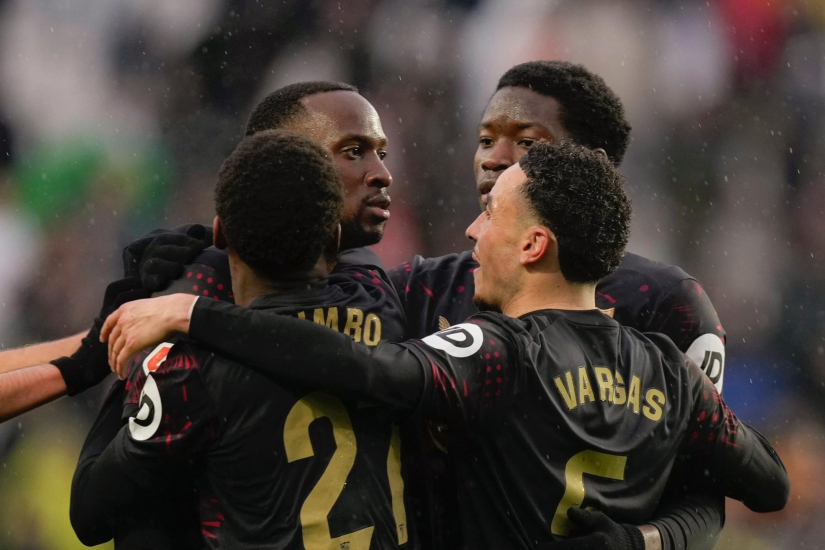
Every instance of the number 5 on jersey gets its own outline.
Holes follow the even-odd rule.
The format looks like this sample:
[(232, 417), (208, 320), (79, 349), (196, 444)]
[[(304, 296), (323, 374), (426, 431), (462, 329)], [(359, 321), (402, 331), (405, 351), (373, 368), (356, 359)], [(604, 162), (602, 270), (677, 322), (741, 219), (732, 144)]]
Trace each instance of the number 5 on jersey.
[(584, 474), (617, 480), (624, 480), (627, 456), (612, 455), (591, 450), (587, 450), (574, 455), (567, 463), (565, 467), (565, 492), (555, 512), (550, 531), (555, 535), (568, 536), (570, 528), (570, 522), (567, 515), (568, 509), (572, 507), (580, 507), (585, 497)]

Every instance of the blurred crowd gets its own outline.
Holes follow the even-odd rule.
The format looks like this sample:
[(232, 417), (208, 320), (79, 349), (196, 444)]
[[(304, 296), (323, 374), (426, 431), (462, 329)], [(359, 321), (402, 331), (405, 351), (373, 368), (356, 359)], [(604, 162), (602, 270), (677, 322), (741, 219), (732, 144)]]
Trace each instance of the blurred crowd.
[[(825, 74), (825, 0), (346, 0), (136, 0), (101, 2), (90, 0), (0, 0), (0, 258), (0, 345), (5, 348), (68, 335), (86, 328), (97, 312), (105, 284), (121, 273), (120, 251), (128, 241), (152, 229), (196, 221), (207, 223), (213, 216), (212, 191), (219, 164), (241, 138), (247, 115), (256, 101), (277, 87), (301, 80), (337, 79), (357, 85), (378, 111), (390, 141), (388, 165), (394, 176), (392, 218), (379, 251), (388, 267), (419, 254), (438, 255), (466, 249), (464, 230), (477, 213), (472, 164), (478, 121), (500, 75), (513, 64), (534, 59), (563, 59), (581, 63), (604, 78), (623, 100), (634, 133), (623, 167), (635, 207), (630, 251), (680, 266), (699, 279), (713, 300), (728, 335), (725, 395), (732, 409), (775, 441), (793, 480), (791, 503), (783, 513), (760, 517), (732, 504), (718, 549), (825, 548), (825, 263)], [(0, 549), (56, 549), (80, 547), (68, 523), (68, 487), (79, 447), (103, 389), (48, 406), (0, 426)]]

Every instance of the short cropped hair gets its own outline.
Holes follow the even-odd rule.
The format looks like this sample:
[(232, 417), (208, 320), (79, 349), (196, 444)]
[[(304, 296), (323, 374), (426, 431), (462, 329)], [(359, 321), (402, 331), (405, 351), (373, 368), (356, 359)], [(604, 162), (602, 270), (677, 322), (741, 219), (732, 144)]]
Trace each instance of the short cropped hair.
[(567, 142), (552, 145), (543, 141), (534, 145), (518, 163), (528, 178), (522, 189), (523, 195), (539, 221), (555, 234), (558, 244), (558, 255), (561, 272), (566, 280), (577, 283), (594, 283), (616, 269), (623, 259), (630, 231), (631, 203), (624, 189), (624, 179), (604, 155), (583, 146)]
[(337, 232), (343, 210), (344, 194), (342, 181), (327, 152), (309, 139), (294, 133), (281, 130), (271, 130), (258, 133), (243, 140), (221, 166), (215, 195), (216, 209), (229, 248), (260, 276), (270, 280), (300, 277), (312, 268)]
[(620, 99), (606, 84), (602, 78), (594, 74), (581, 65), (560, 61), (533, 61), (517, 65), (508, 70), (499, 80), (496, 91), (506, 87), (526, 88), (540, 94), (552, 97), (558, 101), (562, 109), (561, 122), (574, 141), (591, 149), (603, 148), (615, 166), (621, 164), (628, 146), (631, 128), (625, 117), (624, 109)]
[(350, 91), (358, 93), (358, 89), (351, 85), (339, 82), (323, 81), (307, 81), (285, 86), (269, 94), (255, 106), (248, 120), (246, 127), (246, 137), (261, 131), (271, 129), (277, 129), (289, 122), (297, 115), (307, 111), (299, 101), (303, 98), (315, 94), (336, 91)]

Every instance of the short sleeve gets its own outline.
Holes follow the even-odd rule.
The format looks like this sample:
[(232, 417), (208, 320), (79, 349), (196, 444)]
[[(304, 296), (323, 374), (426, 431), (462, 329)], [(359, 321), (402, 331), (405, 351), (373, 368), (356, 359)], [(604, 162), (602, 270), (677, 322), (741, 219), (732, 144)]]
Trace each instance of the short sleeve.
[(445, 422), (471, 427), (487, 421), (509, 405), (517, 389), (519, 374), (519, 369), (523, 368), (514, 332), (494, 317), (482, 314), (470, 318), (466, 322), (428, 336), (417, 342), (415, 349), (422, 357), (422, 362), (430, 367), (425, 369), (426, 382), (422, 408), (431, 418)]

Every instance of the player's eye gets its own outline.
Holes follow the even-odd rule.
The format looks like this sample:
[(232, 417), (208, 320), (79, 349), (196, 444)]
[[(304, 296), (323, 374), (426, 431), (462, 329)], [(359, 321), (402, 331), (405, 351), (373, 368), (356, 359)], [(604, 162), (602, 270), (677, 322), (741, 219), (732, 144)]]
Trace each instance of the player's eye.
[(519, 145), (526, 148), (530, 148), (534, 144), (536, 140), (532, 139), (523, 139), (519, 141)]
[(482, 147), (487, 148), (492, 146), (493, 145), (493, 141), (491, 138), (487, 137), (480, 137), (479, 140), (479, 145)]
[(359, 146), (355, 146), (344, 150), (344, 154), (351, 160), (356, 160), (363, 156), (363, 148)]
[(382, 161), (386, 158), (387, 154), (387, 152), (385, 151), (378, 151), (378, 155), (379, 157)]

